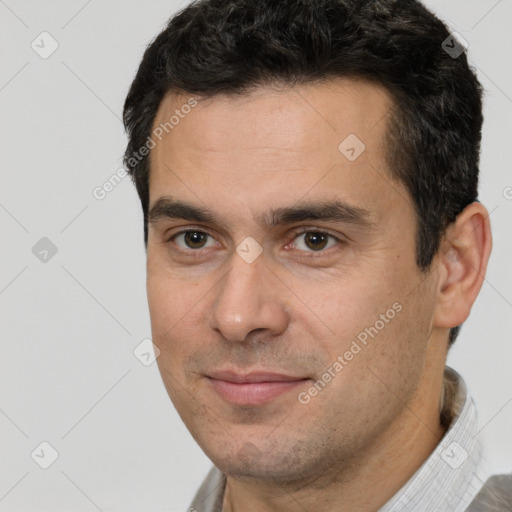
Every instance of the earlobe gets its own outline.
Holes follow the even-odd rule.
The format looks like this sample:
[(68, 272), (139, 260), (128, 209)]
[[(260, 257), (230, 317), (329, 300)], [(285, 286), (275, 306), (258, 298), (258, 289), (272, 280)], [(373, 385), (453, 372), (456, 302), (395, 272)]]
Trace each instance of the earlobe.
[(457, 217), (455, 221), (447, 230), (438, 253), (439, 277), (437, 299), (434, 317), (434, 326), (442, 328), (451, 328), (461, 324), (466, 320), (469, 314), (483, 283), (492, 246), (492, 238), (488, 211), (480, 202), (474, 202), (466, 207)]

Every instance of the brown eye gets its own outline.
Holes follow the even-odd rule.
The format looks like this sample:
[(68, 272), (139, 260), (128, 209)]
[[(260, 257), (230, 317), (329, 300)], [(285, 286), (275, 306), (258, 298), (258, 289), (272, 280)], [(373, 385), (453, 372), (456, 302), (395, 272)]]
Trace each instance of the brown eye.
[(194, 231), (190, 231), (184, 234), (184, 240), (188, 247), (193, 248), (202, 248), (202, 247), (207, 236), (205, 233)]
[[(178, 233), (171, 238), (181, 249), (186, 250), (195, 249), (193, 250), (201, 249), (215, 245), (215, 241), (208, 246), (204, 244), (208, 241), (208, 237), (212, 238), (210, 235), (204, 232), (195, 230), (189, 230)], [(183, 242), (179, 243), (178, 240), (183, 240)]]
[[(309, 230), (296, 233), (296, 242), (294, 242), (295, 247), (306, 252), (320, 252), (335, 245), (341, 241), (330, 234), (320, 231)], [(329, 245), (329, 239), (335, 242)], [(302, 241), (302, 243), (298, 242)]]
[(305, 242), (307, 246), (313, 250), (319, 250), (324, 249), (327, 244), (328, 236), (322, 233), (309, 232), (304, 235)]

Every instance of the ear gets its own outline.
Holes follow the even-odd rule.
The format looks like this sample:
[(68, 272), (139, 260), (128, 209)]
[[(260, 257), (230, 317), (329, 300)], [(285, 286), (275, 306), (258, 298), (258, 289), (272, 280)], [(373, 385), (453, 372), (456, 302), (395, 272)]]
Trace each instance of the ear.
[(480, 202), (474, 202), (469, 205), (459, 214), (454, 222), (449, 226), (443, 239), (437, 256), (439, 272), (437, 294), (437, 301), (434, 313), (433, 326), (441, 328), (451, 328), (462, 324), (467, 318), (469, 314), (483, 283), (492, 246), (492, 239), (489, 215), (486, 208)]

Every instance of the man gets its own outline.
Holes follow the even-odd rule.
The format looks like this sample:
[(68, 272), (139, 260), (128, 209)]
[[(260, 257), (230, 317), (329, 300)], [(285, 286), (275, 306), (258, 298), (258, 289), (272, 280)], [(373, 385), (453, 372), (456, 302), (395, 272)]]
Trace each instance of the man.
[(446, 365), (446, 355), (482, 286), (492, 243), (487, 209), (477, 200), (478, 164), (482, 122), (481, 89), (460, 44), (441, 21), (414, 0), (202, 0), (183, 9), (148, 47), (125, 102), (124, 119), (129, 138), (125, 158), (143, 206), (147, 255), (147, 285), (153, 340), (160, 351), (158, 365), (169, 396), (189, 431), (214, 464), (188, 510), (200, 512), (290, 512), (511, 510), (511, 476), (498, 476), (484, 483), (475, 409), (461, 377)]

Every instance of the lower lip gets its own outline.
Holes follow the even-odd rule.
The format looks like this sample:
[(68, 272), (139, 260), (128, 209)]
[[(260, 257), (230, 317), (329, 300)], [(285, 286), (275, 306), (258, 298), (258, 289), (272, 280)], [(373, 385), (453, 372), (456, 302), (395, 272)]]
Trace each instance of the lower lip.
[(254, 383), (235, 383), (218, 379), (208, 378), (215, 391), (225, 400), (238, 405), (258, 405), (263, 404), (280, 395), (292, 390), (310, 379), (304, 379), (296, 381), (260, 382)]

